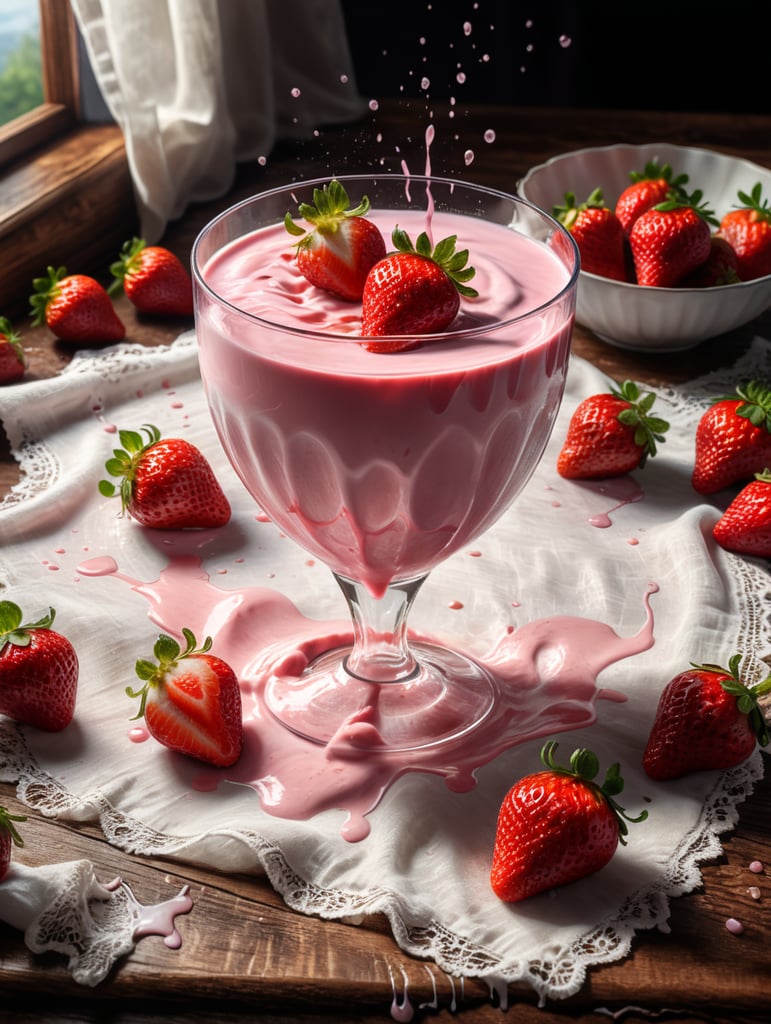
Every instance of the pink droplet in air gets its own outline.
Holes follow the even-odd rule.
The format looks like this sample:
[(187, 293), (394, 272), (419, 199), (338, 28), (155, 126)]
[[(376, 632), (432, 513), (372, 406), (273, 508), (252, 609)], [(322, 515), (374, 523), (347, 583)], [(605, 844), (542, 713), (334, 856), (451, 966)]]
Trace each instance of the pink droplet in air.
[(483, 138), (486, 143), (490, 143), (494, 142), (496, 138), (496, 134), (494, 130), (489, 129), (484, 132)]
[(466, 166), (470, 166), (474, 159), (475, 154), (473, 150), (467, 150), (464, 154), (464, 163)]
[(559, 38), (559, 45), (563, 48), (568, 48), (572, 43), (572, 38), (562, 33)]

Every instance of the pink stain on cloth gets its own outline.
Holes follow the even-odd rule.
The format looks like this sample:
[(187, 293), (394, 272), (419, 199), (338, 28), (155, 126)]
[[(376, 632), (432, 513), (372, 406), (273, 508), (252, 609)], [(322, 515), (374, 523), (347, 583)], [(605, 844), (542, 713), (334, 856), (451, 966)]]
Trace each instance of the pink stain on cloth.
[(186, 885), (175, 897), (149, 906), (140, 903), (120, 877), (104, 885), (98, 881), (92, 864), (87, 859), (32, 867), (14, 861), (0, 887), (0, 919), (22, 933), (26, 945), (33, 953), (56, 952), (66, 957), (69, 972), (76, 983), (93, 988), (103, 981), (117, 961), (131, 953), (139, 939), (148, 935), (161, 935), (168, 949), (178, 949), (182, 940), (175, 923), (176, 917), (191, 912), (193, 902)]

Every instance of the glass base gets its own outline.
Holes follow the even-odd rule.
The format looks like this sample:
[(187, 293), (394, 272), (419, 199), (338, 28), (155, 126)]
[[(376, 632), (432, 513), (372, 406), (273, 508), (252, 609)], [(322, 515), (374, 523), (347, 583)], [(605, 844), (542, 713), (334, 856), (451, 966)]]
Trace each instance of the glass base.
[(417, 660), (417, 669), (409, 678), (398, 681), (376, 682), (359, 678), (346, 669), (347, 650), (339, 649), (328, 652), (313, 661), (300, 677), (270, 677), (263, 696), (268, 709), (280, 723), (302, 738), (319, 744), (380, 752), (417, 750), (455, 741), (465, 736), (483, 722), (493, 709), (497, 691), (492, 677), (480, 664), (457, 652), (425, 643), (416, 643), (409, 648)]

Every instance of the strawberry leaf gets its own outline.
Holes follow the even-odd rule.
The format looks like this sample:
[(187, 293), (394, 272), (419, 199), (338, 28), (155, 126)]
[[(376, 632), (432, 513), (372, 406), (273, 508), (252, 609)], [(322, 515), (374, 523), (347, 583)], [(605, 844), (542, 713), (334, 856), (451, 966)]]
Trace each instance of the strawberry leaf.
[(669, 429), (669, 423), (661, 417), (648, 415), (656, 399), (655, 393), (649, 392), (641, 396), (639, 386), (631, 380), (626, 380), (617, 388), (611, 388), (611, 394), (628, 403), (628, 407), (621, 410), (617, 417), (619, 422), (634, 429), (634, 442), (643, 449), (639, 466), (643, 467), (648, 457), (654, 457), (657, 452), (657, 445), (665, 441), (664, 435)]

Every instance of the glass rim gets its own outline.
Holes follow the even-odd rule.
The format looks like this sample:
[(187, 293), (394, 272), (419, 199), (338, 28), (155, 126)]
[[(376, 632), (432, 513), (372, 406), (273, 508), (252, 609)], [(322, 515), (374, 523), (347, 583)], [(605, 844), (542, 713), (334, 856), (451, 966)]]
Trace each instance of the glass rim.
[[(442, 340), (458, 340), (488, 335), (515, 324), (522, 323), (557, 305), (572, 291), (577, 289), (580, 267), (580, 257), (578, 247), (572, 235), (557, 219), (524, 197), (499, 189), (465, 180), (430, 175), (366, 172), (355, 172), (347, 174), (300, 180), (257, 192), (228, 206), (204, 225), (197, 234), (191, 252), (191, 268), (194, 282), (213, 301), (252, 323), (301, 338), (347, 343), (361, 343), (370, 337), (357, 332), (344, 334), (284, 324), (247, 311), (227, 300), (208, 284), (203, 275), (198, 254), (206, 236), (228, 217), (257, 201), (288, 193), (297, 188), (311, 189), (324, 187), (333, 179), (344, 185), (351, 182), (384, 180), (412, 185), (427, 185), (448, 186), (451, 191), (460, 187), (508, 201), (530, 210), (555, 230), (566, 241), (574, 256), (574, 265), (567, 281), (557, 293), (537, 307), (509, 318), (482, 325), (427, 334), (378, 336), (377, 342), (413, 340), (420, 343)], [(238, 239), (232, 238), (228, 244)]]

